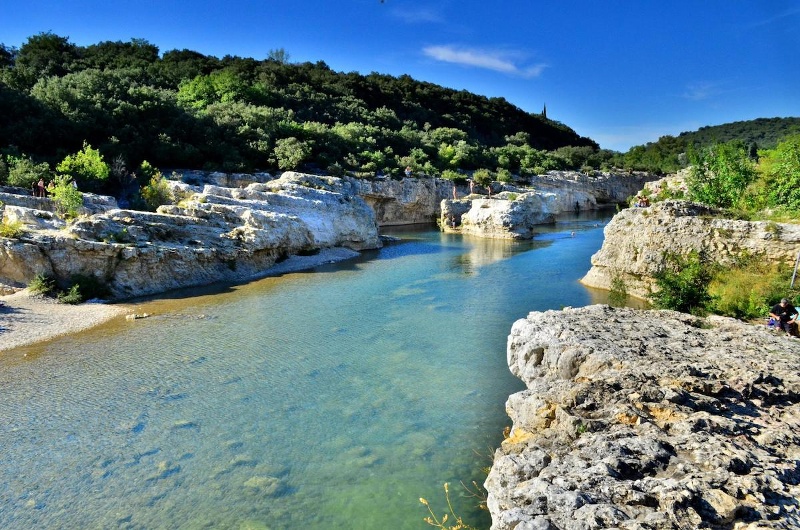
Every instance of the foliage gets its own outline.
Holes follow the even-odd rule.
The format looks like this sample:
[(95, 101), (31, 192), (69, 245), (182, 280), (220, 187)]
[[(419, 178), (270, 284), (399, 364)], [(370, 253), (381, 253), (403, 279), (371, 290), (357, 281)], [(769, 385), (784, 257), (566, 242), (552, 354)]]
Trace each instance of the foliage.
[(83, 204), (83, 195), (73, 184), (73, 182), (68, 175), (57, 175), (53, 181), (54, 185), (50, 190), (51, 197), (55, 203), (58, 214), (65, 219), (69, 219), (77, 217)]
[(8, 184), (14, 186), (30, 189), (32, 185), (40, 180), (48, 181), (51, 177), (51, 173), (48, 164), (44, 162), (36, 164), (30, 157), (20, 157), (8, 156), (9, 165)]
[(307, 142), (300, 140), (294, 136), (276, 141), (274, 152), (278, 167), (285, 170), (292, 170), (297, 168), (304, 160), (308, 158), (311, 153), (311, 145)]
[(150, 178), (147, 184), (141, 188), (140, 194), (145, 204), (147, 210), (151, 211), (155, 211), (159, 206), (172, 203), (174, 199), (172, 191), (166, 178), (159, 172), (155, 172)]
[(662, 256), (663, 262), (661, 268), (654, 276), (658, 290), (650, 296), (655, 307), (662, 309), (668, 309), (700, 315), (707, 312), (714, 298), (709, 293), (709, 284), (712, 277), (712, 271), (711, 266), (702, 254), (694, 250), (685, 256), (667, 252)]
[[(424, 521), (430, 525), (443, 530), (475, 530), (474, 527), (470, 526), (462, 521), (462, 518), (455, 513), (451, 503), (448, 483), (444, 483), (445, 496), (448, 507), (449, 513), (444, 513), (441, 518), (438, 518), (426, 499), (420, 497), (420, 501), (428, 510), (430, 515), (424, 518)], [(448, 524), (450, 516), (454, 519)]]
[(782, 206), (788, 209), (800, 212), (800, 133), (787, 139), (779, 144), (774, 151), (767, 154), (767, 159), (762, 163), (766, 168), (766, 192), (769, 206)]
[(23, 223), (19, 221), (10, 221), (4, 218), (0, 222), (0, 237), (9, 238), (18, 238), (22, 236), (25, 232)]
[(725, 144), (718, 144), (699, 150), (693, 157), (691, 174), (688, 180), (688, 191), (690, 199), (710, 205), (727, 208), (736, 205), (748, 185), (755, 180), (757, 174), (754, 165), (750, 160), (744, 145), (739, 142), (733, 142)]
[(84, 299), (80, 291), (79, 285), (75, 284), (66, 290), (58, 292), (57, 296), (57, 300), (61, 303), (74, 305), (82, 303)]
[(627, 285), (622, 277), (619, 273), (613, 273), (611, 279), (609, 297), (609, 305), (616, 307), (624, 307), (628, 299), (628, 294)]
[(43, 295), (49, 295), (55, 291), (55, 282), (52, 278), (40, 273), (35, 276), (29, 283), (27, 287), (30, 293), (34, 295), (40, 294)]
[(472, 177), (475, 183), (480, 186), (488, 186), (494, 181), (493, 176), (491, 172), (487, 169), (478, 169), (473, 173)]
[(83, 147), (80, 151), (72, 155), (67, 155), (56, 167), (56, 171), (61, 174), (66, 175), (75, 180), (82, 187), (87, 187), (90, 189), (96, 189), (100, 184), (108, 179), (111, 170), (97, 149), (93, 149), (88, 143), (84, 142)]

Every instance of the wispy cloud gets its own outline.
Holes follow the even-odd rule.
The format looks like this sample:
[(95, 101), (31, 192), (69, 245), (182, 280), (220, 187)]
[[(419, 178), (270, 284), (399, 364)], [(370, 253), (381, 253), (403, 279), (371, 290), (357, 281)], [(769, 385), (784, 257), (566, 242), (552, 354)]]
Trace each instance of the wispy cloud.
[(800, 15), (800, 8), (793, 8), (795, 9), (790, 9), (777, 14), (769, 18), (752, 22), (749, 26), (754, 27), (770, 25), (778, 21), (780, 21), (786, 18), (794, 17)]
[(709, 99), (721, 93), (719, 85), (711, 82), (696, 82), (688, 84), (683, 94), (683, 97), (692, 101), (700, 101)]
[(507, 74), (529, 78), (538, 77), (548, 65), (542, 63), (529, 65), (517, 64), (519, 54), (514, 52), (476, 49), (472, 48), (461, 48), (445, 45), (423, 47), (423, 54), (438, 61), (491, 70)]
[(391, 12), (392, 16), (408, 24), (429, 23), (439, 23), (444, 22), (443, 16), (438, 12), (430, 8), (408, 9), (395, 8)]

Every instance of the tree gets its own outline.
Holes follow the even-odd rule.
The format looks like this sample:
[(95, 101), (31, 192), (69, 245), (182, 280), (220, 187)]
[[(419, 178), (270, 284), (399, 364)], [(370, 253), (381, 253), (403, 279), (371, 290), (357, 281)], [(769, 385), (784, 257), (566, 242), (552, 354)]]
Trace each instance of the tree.
[(307, 159), (311, 152), (311, 146), (307, 143), (295, 137), (277, 139), (274, 151), (275, 158), (280, 169), (289, 170), (296, 169), (303, 161)]
[(731, 142), (724, 144), (718, 144), (702, 149), (693, 157), (691, 174), (688, 180), (689, 199), (710, 205), (725, 208), (734, 206), (742, 195), (744, 190), (757, 176), (754, 165), (748, 157), (744, 145), (740, 142)]
[(704, 256), (700, 252), (692, 251), (687, 256), (682, 256), (672, 253), (664, 253), (662, 267), (655, 275), (656, 284), (660, 290), (651, 295), (651, 299), (655, 306), (662, 309), (668, 309), (695, 314), (704, 314), (714, 298), (708, 292), (709, 284), (713, 275), (711, 269)]
[(796, 135), (778, 144), (774, 151), (768, 153), (769, 161), (769, 167), (767, 175), (769, 202), (772, 206), (782, 206), (800, 212), (800, 135)]
[(110, 173), (110, 168), (105, 162), (100, 152), (84, 142), (83, 148), (77, 153), (73, 155), (68, 155), (56, 166), (56, 170), (62, 174), (67, 175), (78, 182), (81, 187), (86, 187), (90, 189), (96, 189), (106, 181)]
[(77, 217), (83, 204), (83, 197), (81, 193), (72, 183), (72, 179), (67, 175), (57, 175), (54, 180), (54, 186), (49, 190), (52, 198), (56, 205), (57, 212), (63, 217), (68, 219)]
[(8, 156), (8, 185), (30, 189), (32, 185), (41, 179), (47, 182), (51, 177), (50, 167), (44, 162), (36, 164), (30, 157), (22, 156), (20, 157)]
[(276, 49), (270, 49), (267, 56), (267, 59), (273, 61), (283, 64), (288, 64), (290, 56), (283, 47)]
[(30, 37), (20, 48), (16, 56), (14, 71), (12, 78), (14, 86), (24, 89), (29, 89), (41, 78), (53, 76), (61, 76), (72, 71), (79, 57), (78, 49), (74, 44), (70, 43), (67, 37), (61, 37), (50, 32), (46, 32)]

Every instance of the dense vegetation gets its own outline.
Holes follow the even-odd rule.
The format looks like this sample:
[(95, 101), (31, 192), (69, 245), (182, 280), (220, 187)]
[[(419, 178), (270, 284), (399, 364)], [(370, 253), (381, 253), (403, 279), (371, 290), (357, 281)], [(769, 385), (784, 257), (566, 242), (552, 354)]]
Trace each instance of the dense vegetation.
[(744, 145), (750, 158), (755, 159), (759, 149), (773, 149), (780, 141), (791, 136), (800, 134), (800, 118), (791, 117), (787, 118), (762, 118), (754, 120), (736, 122), (720, 125), (703, 127), (693, 132), (684, 132), (676, 136), (662, 136), (658, 141), (632, 147), (623, 157), (614, 162), (621, 166), (658, 173), (671, 173), (687, 166), (694, 151), (715, 145), (738, 141)]
[(97, 150), (110, 169), (110, 178), (88, 179), (76, 173), (79, 184), (114, 192), (126, 186), (132, 170), (145, 161), (157, 167), (243, 171), (296, 169), (363, 176), (381, 173), (400, 175), (405, 167), (434, 176), (482, 168), (505, 175), (606, 164), (615, 153), (599, 150), (595, 142), (544, 116), (525, 112), (501, 98), (490, 98), (414, 80), (408, 76), (333, 72), (324, 62), (292, 64), (284, 50), (274, 50), (266, 60), (226, 56), (220, 59), (188, 50), (172, 50), (160, 54), (157, 47), (139, 38), (126, 42), (105, 42), (83, 47), (72, 44), (69, 39), (47, 32), (30, 37), (19, 49), (0, 44), (0, 148), (6, 168), (22, 164), (29, 177), (55, 166), (86, 147)]
[[(783, 139), (772, 149), (760, 149), (754, 157), (749, 147), (741, 140), (709, 145), (691, 151), (689, 170), (685, 190), (663, 189), (658, 196), (650, 197), (654, 201), (667, 198), (685, 198), (724, 209), (726, 217), (791, 222), (800, 221), (800, 133)], [(733, 266), (723, 267), (710, 261), (700, 253), (687, 256), (665, 255), (664, 267), (655, 279), (660, 291), (652, 298), (657, 307), (698, 313), (713, 312), (739, 318), (750, 319), (765, 316), (769, 308), (784, 296), (794, 298), (800, 294), (800, 289), (790, 289), (790, 279), (793, 271), (790, 264), (774, 264), (761, 256), (741, 255)], [(777, 235), (782, 228), (776, 223), (771, 221), (767, 228)]]

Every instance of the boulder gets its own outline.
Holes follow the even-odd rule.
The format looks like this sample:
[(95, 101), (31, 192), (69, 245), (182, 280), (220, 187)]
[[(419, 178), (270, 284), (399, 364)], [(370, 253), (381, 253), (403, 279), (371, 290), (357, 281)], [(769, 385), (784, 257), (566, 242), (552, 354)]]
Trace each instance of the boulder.
[(672, 311), (645, 311), (594, 306), (533, 313), (514, 323), (508, 340), (507, 359), (511, 370), (528, 388), (510, 397), (505, 406), (514, 426), (496, 453), (485, 484), (494, 530), (545, 528), (566, 530), (594, 528), (647, 528), (652, 530), (698, 528), (800, 528), (800, 341), (758, 326), (723, 317), (700, 318)]

